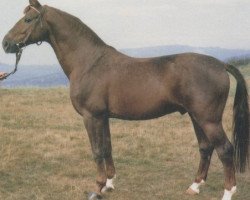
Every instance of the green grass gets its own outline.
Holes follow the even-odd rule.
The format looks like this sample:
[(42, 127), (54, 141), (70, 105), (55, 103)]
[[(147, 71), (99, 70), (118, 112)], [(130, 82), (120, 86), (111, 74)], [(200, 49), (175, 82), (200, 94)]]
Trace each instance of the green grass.
[[(0, 199), (7, 200), (80, 200), (85, 199), (85, 192), (91, 190), (95, 183), (96, 172), (86, 132), (83, 126), (81, 117), (74, 111), (70, 101), (67, 88), (57, 88), (53, 89), (0, 89), (1, 106), (0, 119)], [(198, 166), (199, 156), (198, 147), (191, 123), (187, 115), (173, 114), (154, 120), (135, 122), (116, 120), (111, 120), (111, 128), (114, 159), (117, 171), (117, 178), (115, 182), (116, 190), (106, 196), (106, 200), (162, 200), (214, 200), (221, 199), (223, 192), (223, 171), (222, 166), (215, 153), (214, 154), (206, 185), (202, 187), (200, 195), (192, 197), (184, 193), (193, 180)], [(248, 171), (244, 174), (237, 174), (238, 192), (233, 200), (245, 200), (250, 199), (250, 172)], [(224, 117), (224, 127), (231, 138), (232, 97), (230, 97)], [(249, 68), (242, 68), (244, 75), (250, 75)]]

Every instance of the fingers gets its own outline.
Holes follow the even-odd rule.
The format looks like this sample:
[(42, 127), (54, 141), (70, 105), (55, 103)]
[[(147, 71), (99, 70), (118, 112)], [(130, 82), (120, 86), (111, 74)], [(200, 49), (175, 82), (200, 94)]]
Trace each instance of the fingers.
[(5, 78), (7, 74), (8, 73), (0, 72), (0, 80)]

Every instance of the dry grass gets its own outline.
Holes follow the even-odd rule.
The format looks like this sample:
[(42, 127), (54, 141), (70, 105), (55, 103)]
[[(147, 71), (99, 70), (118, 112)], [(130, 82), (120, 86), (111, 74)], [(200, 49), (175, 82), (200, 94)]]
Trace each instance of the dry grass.
[[(74, 111), (69, 100), (68, 89), (63, 88), (55, 89), (19, 89), (13, 90), (1, 89), (0, 94), (1, 103), (0, 122), (0, 199), (7, 200), (85, 200), (85, 191), (90, 191), (94, 184), (95, 169), (86, 132), (83, 127), (82, 120)], [(189, 200), (193, 199), (212, 200), (220, 199), (223, 193), (223, 173), (222, 166), (215, 153), (209, 173), (209, 178), (205, 187), (203, 187), (199, 196), (191, 197), (184, 194), (185, 190), (193, 180), (198, 164), (199, 156), (197, 143), (188, 115), (173, 114), (159, 119), (141, 122), (132, 122), (116, 120), (111, 120), (111, 127), (114, 157), (117, 169), (116, 190), (105, 197), (109, 200), (156, 200), (160, 199), (169, 200)], [(250, 171), (242, 175), (237, 174), (238, 186), (239, 190), (234, 199), (243, 200), (250, 199)], [(227, 132), (231, 135), (232, 98), (230, 98), (224, 117), (224, 126)]]

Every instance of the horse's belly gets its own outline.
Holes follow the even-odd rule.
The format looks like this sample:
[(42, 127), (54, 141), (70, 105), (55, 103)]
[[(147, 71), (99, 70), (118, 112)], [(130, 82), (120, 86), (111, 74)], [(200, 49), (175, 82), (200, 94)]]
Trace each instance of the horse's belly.
[(150, 119), (158, 117), (174, 112), (178, 111), (183, 112), (183, 108), (181, 108), (172, 93), (173, 89), (171, 85), (166, 83), (163, 79), (158, 77), (159, 76), (154, 76), (154, 78), (145, 78), (145, 80), (140, 82), (139, 80), (134, 81), (130, 80), (128, 76), (127, 81), (122, 84), (114, 84), (112, 88), (109, 93), (109, 100), (108, 105), (110, 116), (119, 118), (124, 119), (138, 120), (143, 119)]
[(149, 100), (144, 99), (146, 100), (136, 102), (138, 101), (134, 100), (133, 102), (121, 102), (112, 107), (111, 108), (109, 114), (110, 112), (110, 117), (122, 119), (135, 120), (140, 120), (151, 119), (163, 116), (164, 115), (175, 112), (185, 113), (186, 112), (181, 106), (169, 103), (158, 101), (153, 101), (153, 102)]

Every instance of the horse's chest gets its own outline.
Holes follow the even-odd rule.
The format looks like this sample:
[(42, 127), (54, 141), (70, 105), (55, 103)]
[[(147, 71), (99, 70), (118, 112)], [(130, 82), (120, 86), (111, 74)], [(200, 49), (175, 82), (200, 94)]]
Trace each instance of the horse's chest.
[(98, 114), (102, 112), (105, 112), (106, 108), (105, 100), (104, 100), (103, 96), (103, 92), (94, 90), (95, 89), (87, 88), (86, 89), (82, 88), (81, 90), (73, 88), (72, 87), (70, 93), (71, 101), (73, 106), (79, 114), (83, 115), (84, 112), (87, 111), (93, 114)]

